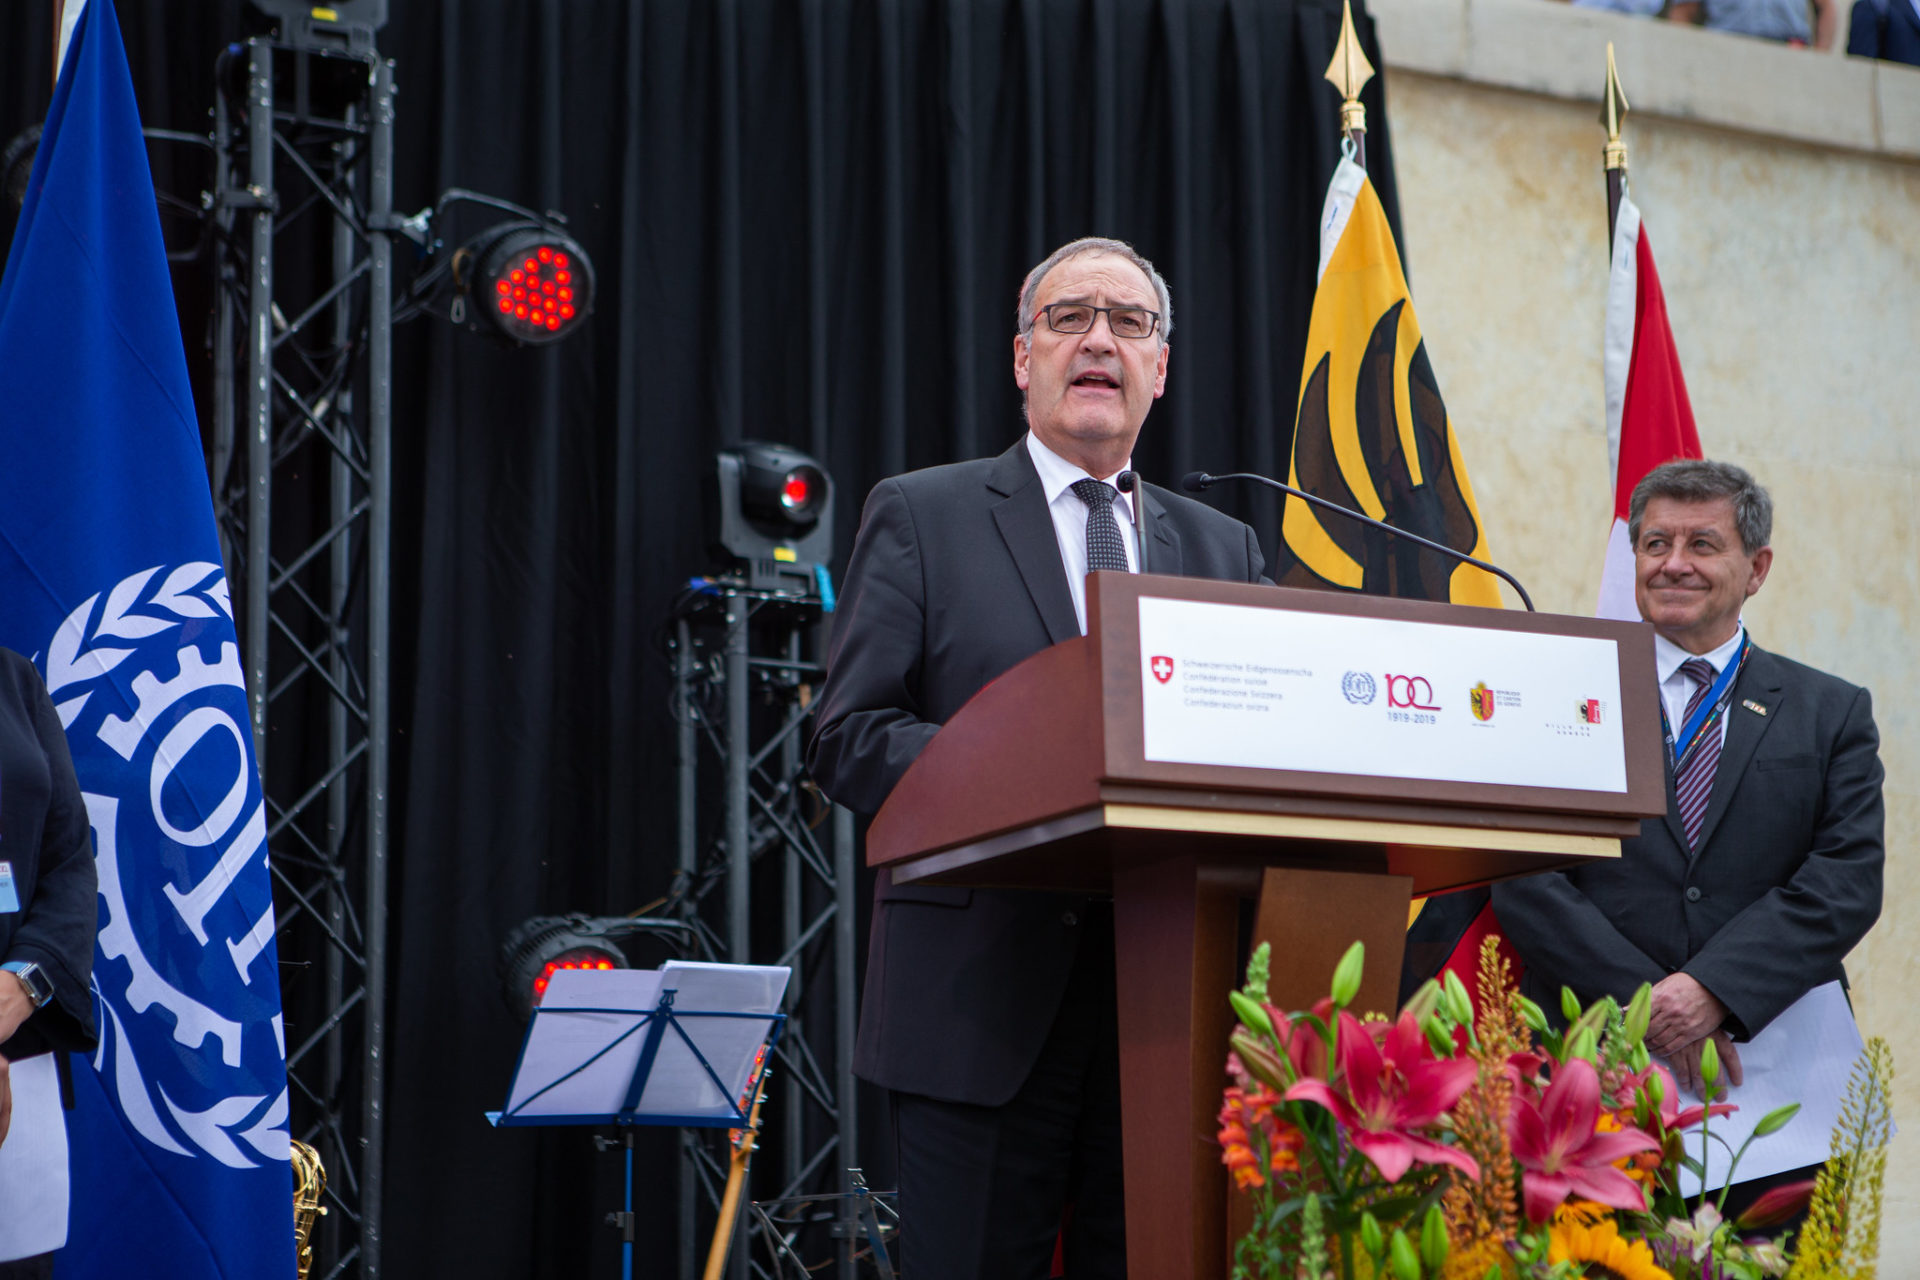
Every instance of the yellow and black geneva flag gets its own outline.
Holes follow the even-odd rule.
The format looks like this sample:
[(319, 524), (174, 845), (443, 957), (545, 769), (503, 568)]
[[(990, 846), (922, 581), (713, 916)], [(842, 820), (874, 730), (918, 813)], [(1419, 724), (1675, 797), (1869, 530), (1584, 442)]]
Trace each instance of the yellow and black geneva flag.
[[(1394, 240), (1381, 204), (1363, 168), (1343, 158), (1332, 180), (1323, 214), (1320, 267), (1301, 385), (1289, 476), (1292, 485), (1482, 559), (1487, 558), (1487, 541), (1455, 434), (1431, 368)], [(1502, 603), (1494, 576), (1406, 541), (1288, 499), (1274, 578), (1282, 585), (1341, 589), (1372, 594), (1498, 606)]]

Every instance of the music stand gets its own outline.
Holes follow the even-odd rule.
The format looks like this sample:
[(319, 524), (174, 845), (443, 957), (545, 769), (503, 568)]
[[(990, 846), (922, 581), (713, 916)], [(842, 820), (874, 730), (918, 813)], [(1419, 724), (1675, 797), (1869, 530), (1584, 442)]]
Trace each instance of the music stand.
[(786, 1021), (779, 1008), (791, 972), (788, 967), (710, 964), (675, 960), (656, 970), (559, 970), (554, 975), (527, 1028), (504, 1110), (485, 1113), (497, 1127), (610, 1124), (623, 1131), (625, 1152), (625, 1200), (616, 1221), (622, 1230), (622, 1277), (632, 1280), (634, 1242), (633, 1185), (633, 1127), (746, 1128), (763, 1069)]

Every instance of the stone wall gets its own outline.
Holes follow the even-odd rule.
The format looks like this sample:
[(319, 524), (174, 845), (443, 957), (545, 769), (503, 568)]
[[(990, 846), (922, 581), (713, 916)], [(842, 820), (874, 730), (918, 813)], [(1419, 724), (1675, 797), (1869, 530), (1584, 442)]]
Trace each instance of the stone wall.
[(1883, 1233), (1886, 1260), (1920, 1256), (1920, 959), (1920, 71), (1530, 0), (1371, 0), (1385, 56), (1409, 271), (1430, 357), (1461, 439), (1496, 559), (1523, 578), (1544, 610), (1591, 612), (1610, 514), (1600, 348), (1607, 265), (1605, 198), (1596, 112), (1610, 39), (1628, 98), (1632, 186), (1661, 275), (1705, 451), (1749, 466), (1776, 496), (1775, 570), (1746, 616), (1758, 642), (1871, 688), (1888, 772), (1887, 897), (1882, 919), (1850, 961), (1861, 1028), (1890, 1040), (1898, 1067), (1897, 1117), (1909, 1133), (1892, 1148)]

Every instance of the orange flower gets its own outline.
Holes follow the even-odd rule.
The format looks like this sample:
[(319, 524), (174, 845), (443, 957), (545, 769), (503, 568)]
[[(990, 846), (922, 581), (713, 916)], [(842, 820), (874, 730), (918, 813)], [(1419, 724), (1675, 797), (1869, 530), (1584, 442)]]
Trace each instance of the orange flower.
[[(1231, 1170), (1238, 1188), (1266, 1186), (1266, 1174), (1298, 1171), (1298, 1157), (1306, 1142), (1303, 1134), (1273, 1114), (1273, 1106), (1280, 1101), (1279, 1095), (1256, 1081), (1247, 1087), (1229, 1086), (1223, 1091), (1223, 1104), (1218, 1117), (1221, 1126), (1217, 1139), (1223, 1149), (1222, 1162)], [(1268, 1155), (1267, 1167), (1263, 1170), (1253, 1137), (1256, 1130), (1264, 1140)]]

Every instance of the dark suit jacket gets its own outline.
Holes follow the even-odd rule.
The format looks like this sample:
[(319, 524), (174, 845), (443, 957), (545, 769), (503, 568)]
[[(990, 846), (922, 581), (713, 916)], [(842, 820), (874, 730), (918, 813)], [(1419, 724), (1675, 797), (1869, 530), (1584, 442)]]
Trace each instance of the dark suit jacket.
[(1847, 52), (1852, 55), (1920, 65), (1920, 13), (1916, 13), (1911, 0), (1858, 0), (1852, 10)]
[(1737, 681), (1727, 714), (1727, 731), (1696, 855), (1689, 857), (1675, 808), (1671, 762), (1667, 771), (1668, 814), (1643, 822), (1640, 837), (1623, 841), (1622, 858), (1497, 885), (1492, 898), (1501, 926), (1528, 966), (1522, 988), (1556, 1018), (1562, 984), (1587, 1002), (1606, 992), (1624, 1003), (1641, 984), (1686, 971), (1729, 1007), (1726, 1031), (1747, 1040), (1812, 987), (1843, 976), (1842, 960), (1878, 918), (1882, 903), (1884, 815), (1877, 733), (1867, 690), (1754, 647)]
[[(834, 634), (807, 762), (826, 795), (861, 814), (873, 814), (941, 725), (983, 686), (1033, 653), (1080, 634), (1050, 512), (1023, 438), (1001, 456), (911, 473), (881, 482), (868, 500), (834, 619)], [(878, 881), (855, 1069), (862, 1077), (892, 1089), (978, 1105), (1002, 1105), (1018, 1090), (1036, 1059), (1065, 988), (1077, 944), (1079, 900), (1059, 894), (893, 885), (884, 871)], [(1148, 571), (1261, 582), (1262, 558), (1252, 529), (1210, 508), (1153, 486), (1145, 486), (1142, 525)]]

